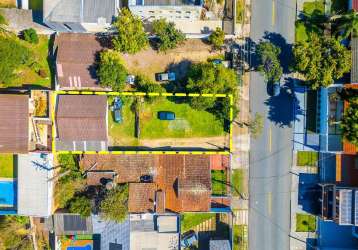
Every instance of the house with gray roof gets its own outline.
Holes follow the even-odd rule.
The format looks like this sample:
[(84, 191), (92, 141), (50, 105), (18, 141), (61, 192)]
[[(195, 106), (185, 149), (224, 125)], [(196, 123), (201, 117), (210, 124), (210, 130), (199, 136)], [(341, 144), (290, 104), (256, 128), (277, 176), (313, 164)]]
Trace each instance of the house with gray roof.
[(18, 159), (17, 170), (18, 171), (17, 182), (18, 189), (17, 196), (17, 210), (19, 215), (39, 217), (47, 217), (52, 214), (53, 204), (53, 190), (54, 186), (53, 181), (54, 170), (53, 165), (53, 154), (35, 153), (31, 153), (27, 154), (19, 154), (17, 158)]
[(119, 8), (119, 0), (43, 0), (43, 20), (46, 25), (59, 32), (96, 32), (105, 31), (109, 27), (117, 13), (117, 9)]

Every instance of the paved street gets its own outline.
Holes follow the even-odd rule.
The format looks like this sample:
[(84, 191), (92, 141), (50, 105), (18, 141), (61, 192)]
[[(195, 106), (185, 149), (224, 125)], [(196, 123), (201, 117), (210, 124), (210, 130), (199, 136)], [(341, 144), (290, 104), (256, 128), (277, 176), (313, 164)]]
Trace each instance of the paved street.
[[(256, 139), (251, 140), (250, 162), (249, 201), (250, 205), (249, 218), (249, 248), (253, 250), (289, 250), (290, 216), (290, 199), (291, 177), (289, 172), (291, 168), (292, 158), (292, 128), (288, 125), (292, 125), (293, 113), (292, 97), (288, 86), (282, 87), (280, 97), (271, 97), (267, 94), (266, 85), (262, 76), (258, 73), (252, 72), (250, 76), (250, 108), (252, 113), (261, 113), (266, 118), (262, 135)], [(289, 51), (289, 46), (294, 40), (294, 24), (296, 12), (296, 4), (294, 0), (279, 1), (275, 0), (252, 0), (251, 39), (256, 43), (265, 36), (265, 31), (270, 33), (267, 37), (284, 51), (284, 67), (291, 56), (285, 51)]]

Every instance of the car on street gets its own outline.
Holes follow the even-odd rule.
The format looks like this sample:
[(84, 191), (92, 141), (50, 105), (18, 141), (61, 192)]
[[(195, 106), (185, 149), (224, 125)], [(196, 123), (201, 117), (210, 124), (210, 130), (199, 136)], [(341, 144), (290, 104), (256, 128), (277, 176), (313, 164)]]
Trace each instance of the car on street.
[(117, 123), (122, 123), (122, 106), (123, 104), (120, 98), (119, 97), (115, 97), (114, 101), (113, 102), (113, 111), (114, 121)]
[(161, 120), (175, 120), (175, 113), (170, 111), (159, 111), (158, 114), (158, 119)]
[(158, 81), (162, 82), (165, 81), (175, 81), (176, 79), (176, 74), (173, 72), (164, 72), (162, 73), (158, 73), (155, 75), (155, 79)]

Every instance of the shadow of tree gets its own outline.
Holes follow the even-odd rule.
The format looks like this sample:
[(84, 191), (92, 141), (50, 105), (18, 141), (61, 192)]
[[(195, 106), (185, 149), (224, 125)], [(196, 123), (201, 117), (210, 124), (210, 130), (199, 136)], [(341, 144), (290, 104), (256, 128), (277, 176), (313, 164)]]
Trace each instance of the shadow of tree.
[(265, 102), (266, 105), (269, 106), (268, 119), (269, 119), (281, 127), (287, 126), (292, 127), (292, 122), (300, 120), (296, 117), (303, 114), (303, 112), (300, 108), (299, 102), (294, 94), (293, 85), (293, 80), (295, 80), (291, 78), (287, 78), (289, 79), (285, 79), (285, 83), (281, 86), (281, 90), (279, 96), (270, 96)]

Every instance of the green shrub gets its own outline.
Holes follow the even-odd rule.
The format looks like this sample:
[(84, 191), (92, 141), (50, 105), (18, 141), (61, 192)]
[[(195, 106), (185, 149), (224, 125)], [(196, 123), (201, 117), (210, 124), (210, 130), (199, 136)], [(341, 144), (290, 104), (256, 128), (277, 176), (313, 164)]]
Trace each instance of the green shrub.
[[(148, 93), (160, 93), (165, 92), (165, 90), (160, 84), (152, 82), (152, 81), (147, 78), (143, 76), (137, 76), (136, 85), (138, 91)], [(152, 96), (152, 97), (147, 95), (144, 99), (150, 103), (154, 103), (152, 102), (158, 101), (162, 99), (162, 97), (158, 96)]]
[(215, 49), (220, 49), (223, 44), (224, 44), (225, 35), (224, 31), (221, 28), (217, 27), (216, 30), (211, 33), (208, 39), (208, 41), (212, 44)]
[(153, 30), (159, 40), (158, 45), (158, 49), (161, 51), (167, 51), (168, 49), (172, 49), (176, 48), (178, 44), (182, 43), (185, 39), (185, 35), (179, 30), (175, 28), (175, 24), (172, 22), (168, 22), (164, 19), (159, 19), (152, 22)]
[(34, 28), (28, 28), (30, 29), (25, 29), (23, 32), (23, 36), (24, 40), (30, 43), (37, 44), (38, 44), (39, 40), (36, 30), (32, 29)]
[(75, 213), (79, 214), (83, 217), (87, 217), (90, 216), (91, 212), (91, 200), (84, 196), (76, 196), (71, 200), (69, 202), (69, 210), (71, 213)]
[(103, 218), (107, 220), (112, 221), (111, 220), (119, 223), (124, 221), (126, 219), (128, 212), (128, 195), (129, 197), (128, 189), (128, 185), (126, 184), (124, 185), (120, 185), (118, 186), (114, 189), (109, 191), (105, 199), (101, 202), (100, 209)]

